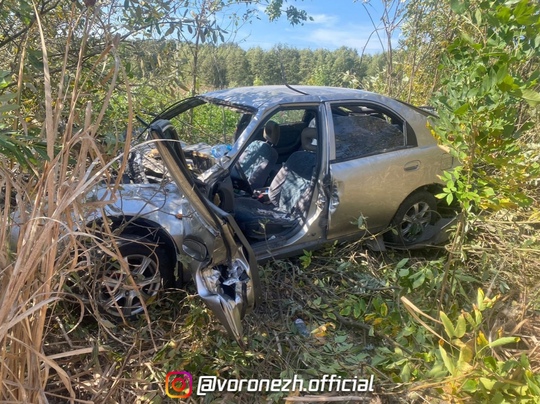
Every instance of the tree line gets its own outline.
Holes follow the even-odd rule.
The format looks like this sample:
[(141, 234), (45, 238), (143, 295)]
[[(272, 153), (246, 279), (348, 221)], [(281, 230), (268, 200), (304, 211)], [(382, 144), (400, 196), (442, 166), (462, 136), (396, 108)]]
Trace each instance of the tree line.
[[(372, 55), (368, 54), (360, 55), (356, 49), (344, 47), (335, 50), (319, 49), (299, 49), (289, 46), (277, 45), (267, 50), (257, 47), (245, 49), (234, 43), (204, 44), (198, 50), (198, 69), (196, 73), (197, 83), (197, 92), (230, 87), (258, 85), (295, 84), (364, 88), (370, 86), (368, 78), (376, 76), (380, 72), (384, 56), (380, 54)], [(194, 62), (193, 44), (169, 40), (160, 41), (149, 40), (129, 42), (123, 45), (122, 54), (132, 78), (139, 82), (148, 84), (171, 80), (170, 87), (181, 86), (187, 90), (192, 79), (192, 66)]]
[[(382, 50), (380, 54), (366, 54), (344, 46), (336, 50), (320, 49), (298, 49), (293, 46), (279, 45), (267, 50), (260, 47), (245, 49), (230, 40), (238, 27), (255, 17), (258, 8), (263, 7), (269, 21), (285, 15), (293, 25), (310, 19), (307, 13), (300, 8), (301, 2), (286, 7), (281, 0), (236, 1), (184, 0), (179, 2), (130, 0), (85, 1), (51, 0), (28, 1), (3, 0), (0, 12), (0, 71), (4, 83), (0, 90), (5, 96), (2, 100), (17, 109), (0, 122), (0, 131), (6, 130), (7, 120), (14, 117), (12, 124), (27, 135), (35, 135), (42, 130), (39, 122), (43, 121), (42, 95), (44, 83), (43, 64), (46, 56), (52, 81), (64, 81), (69, 88), (75, 83), (77, 70), (88, 75), (78, 86), (82, 91), (80, 102), (100, 103), (104, 96), (104, 87), (112, 77), (111, 72), (119, 65), (125, 71), (115, 78), (116, 87), (104, 121), (108, 131), (122, 132), (120, 121), (127, 115), (127, 91), (132, 91), (135, 111), (154, 111), (185, 95), (226, 87), (283, 83), (353, 87), (383, 93), (417, 104), (426, 104), (438, 86), (440, 72), (437, 68), (445, 44), (459, 33), (459, 24), (446, 1), (440, 4), (432, 0), (400, 2), (383, 0), (384, 11), (381, 25), (374, 16), (373, 38), (379, 37)], [(218, 25), (218, 13), (240, 4), (247, 4), (243, 11), (235, 13), (228, 26)], [(402, 31), (397, 47), (389, 39), (398, 28)], [(353, 2), (352, 7), (359, 12), (370, 12), (370, 8)], [(103, 57), (109, 50), (114, 57)]]

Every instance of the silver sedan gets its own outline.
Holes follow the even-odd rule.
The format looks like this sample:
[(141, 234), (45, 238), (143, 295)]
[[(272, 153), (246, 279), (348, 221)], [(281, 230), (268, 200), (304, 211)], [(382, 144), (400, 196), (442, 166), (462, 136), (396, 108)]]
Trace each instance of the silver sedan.
[[(300, 86), (263, 86), (221, 90), (182, 100), (159, 115), (146, 126), (159, 154), (152, 150), (144, 154), (155, 160), (144, 179), (122, 187), (104, 213), (95, 215), (90, 221), (102, 221), (104, 214), (124, 237), (119, 246), (125, 260), (135, 262), (130, 267), (139, 286), (138, 292), (122, 286), (122, 277), (111, 277), (111, 267), (105, 270), (99, 300), (106, 311), (132, 315), (141, 311), (142, 300), (156, 292), (158, 283), (177, 287), (190, 278), (194, 279), (200, 295), (235, 338), (240, 341), (242, 334), (241, 320), (257, 303), (260, 291), (256, 264), (271, 257), (286, 257), (319, 247), (328, 242), (371, 236), (378, 247), (415, 248), (444, 240), (444, 228), (451, 220), (435, 195), (441, 192), (441, 174), (455, 166), (456, 162), (431, 134), (428, 122), (436, 117), (429, 112), (381, 95), (353, 89)], [(92, 196), (102, 198), (109, 190), (101, 187)]]

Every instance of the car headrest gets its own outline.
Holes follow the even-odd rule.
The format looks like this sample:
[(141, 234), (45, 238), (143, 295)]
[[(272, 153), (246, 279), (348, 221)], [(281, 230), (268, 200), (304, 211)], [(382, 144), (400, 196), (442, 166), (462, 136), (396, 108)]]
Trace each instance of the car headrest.
[(264, 137), (266, 141), (273, 145), (275, 145), (279, 142), (280, 134), (280, 129), (279, 124), (274, 121), (270, 120), (265, 124), (264, 133)]
[(304, 129), (303, 130), (301, 134), (301, 144), (302, 150), (309, 151), (316, 151), (317, 149), (317, 128), (308, 127)]

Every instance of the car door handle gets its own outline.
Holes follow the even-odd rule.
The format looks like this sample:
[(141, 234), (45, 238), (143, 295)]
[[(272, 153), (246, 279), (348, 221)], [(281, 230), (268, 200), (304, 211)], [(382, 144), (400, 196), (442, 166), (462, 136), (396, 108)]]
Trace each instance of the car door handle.
[(419, 160), (415, 160), (409, 162), (404, 165), (404, 171), (413, 171), (417, 170), (420, 166), (420, 164), (421, 164)]

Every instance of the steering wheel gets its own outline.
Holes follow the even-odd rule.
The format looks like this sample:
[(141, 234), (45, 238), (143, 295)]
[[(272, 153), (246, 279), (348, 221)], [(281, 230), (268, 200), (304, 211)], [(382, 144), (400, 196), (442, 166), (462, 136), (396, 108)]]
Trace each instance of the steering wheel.
[(238, 162), (236, 162), (234, 166), (235, 172), (238, 176), (238, 188), (250, 194), (251, 195), (253, 194), (253, 190), (245, 174), (245, 173)]

